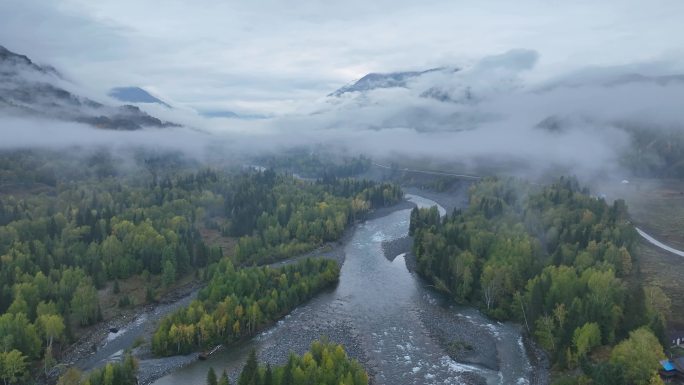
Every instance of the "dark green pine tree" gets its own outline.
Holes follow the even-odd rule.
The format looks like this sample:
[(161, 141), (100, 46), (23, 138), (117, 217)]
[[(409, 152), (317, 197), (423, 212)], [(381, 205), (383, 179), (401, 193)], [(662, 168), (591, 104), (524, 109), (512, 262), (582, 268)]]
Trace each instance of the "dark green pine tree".
[(209, 385), (218, 385), (217, 381), (217, 377), (213, 367), (210, 367), (210, 368), (207, 375), (206, 384)]
[(272, 370), (270, 364), (267, 364), (267, 365), (263, 380), (263, 385), (274, 385), (273, 382), (273, 375)]
[(250, 352), (245, 365), (242, 371), (238, 380), (238, 385), (257, 385), (260, 383), (259, 379), (258, 364), (255, 351), (253, 348)]
[(281, 385), (294, 385), (293, 374), (292, 372), (294, 367), (294, 362), (295, 358), (294, 354), (290, 354), (287, 365), (285, 367), (283, 372)]
[(230, 385), (230, 381), (228, 376), (226, 370), (224, 369), (219, 380), (218, 385)]

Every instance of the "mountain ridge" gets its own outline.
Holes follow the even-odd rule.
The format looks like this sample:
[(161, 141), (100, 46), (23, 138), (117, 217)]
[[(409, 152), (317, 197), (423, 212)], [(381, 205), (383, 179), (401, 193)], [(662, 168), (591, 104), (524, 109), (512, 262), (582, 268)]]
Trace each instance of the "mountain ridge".
[(120, 101), (130, 103), (154, 103), (162, 105), (169, 108), (173, 108), (169, 104), (151, 94), (143, 88), (135, 86), (128, 86), (124, 87), (115, 87), (109, 90), (108, 96)]
[[(411, 79), (430, 73), (447, 70), (447, 67), (436, 67), (421, 71), (406, 71), (383, 73), (369, 73), (358, 79), (326, 95), (330, 97), (339, 97), (345, 93), (354, 92), (361, 92), (381, 88), (405, 87), (407, 82)], [(459, 71), (455, 67), (454, 72)]]
[(163, 121), (146, 113), (136, 106), (127, 104), (119, 106), (107, 105), (75, 93), (66, 88), (69, 84), (63, 78), (57, 70), (50, 66), (36, 64), (27, 56), (15, 53), (0, 44), (0, 111), (16, 116), (45, 118), (87, 124), (97, 128), (117, 130), (137, 130), (147, 127), (160, 128), (178, 126), (177, 124)]

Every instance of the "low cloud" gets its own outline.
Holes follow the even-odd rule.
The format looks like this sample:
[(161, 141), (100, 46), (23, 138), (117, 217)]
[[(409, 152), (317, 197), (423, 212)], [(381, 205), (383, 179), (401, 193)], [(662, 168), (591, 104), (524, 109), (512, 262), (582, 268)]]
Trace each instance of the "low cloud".
[[(623, 0), (552, 2), (536, 0), (485, 0), (476, 2), (385, 0), (371, 2), (356, 0), (340, 3), (294, 0), (286, 2), (271, 1), (203, 0), (199, 2), (168, 0), (160, 7), (158, 3), (133, 0), (3, 0), (0, 4), (0, 43), (15, 51), (27, 54), (39, 62), (49, 62), (83, 86), (102, 94), (112, 87), (133, 85), (155, 90), (164, 100), (200, 110), (227, 109), (249, 114), (268, 115), (286, 115), (314, 103), (316, 99), (367, 73), (425, 69), (443, 66), (463, 66), (485, 55), (518, 47), (532, 47), (541, 53), (533, 75), (542, 79), (585, 66), (625, 65), (629, 63), (658, 60), (675, 56), (681, 59), (682, 47), (676, 36), (682, 36), (681, 16), (684, 12), (684, 3), (679, 0)], [(522, 69), (531, 63), (524, 54), (510, 64)]]
[(651, 129), (680, 128), (684, 118), (681, 102), (684, 98), (684, 82), (675, 76), (663, 82), (659, 76), (672, 74), (652, 71), (641, 77), (633, 77), (633, 68), (665, 68), (662, 64), (633, 66), (583, 70), (537, 82), (530, 82), (542, 57), (534, 50), (514, 50), (486, 57), (468, 67), (431, 72), (408, 81), (405, 86), (347, 93), (339, 97), (322, 97), (297, 112), (273, 118), (254, 120), (228, 119), (207, 119), (186, 108), (169, 109), (158, 105), (143, 106), (149, 113), (162, 119), (183, 124), (183, 128), (148, 129), (134, 132), (102, 131), (78, 124), (0, 117), (1, 148), (27, 147), (108, 146), (119, 149), (141, 146), (185, 152), (202, 160), (224, 156), (233, 159), (242, 159), (261, 153), (293, 147), (312, 146), (354, 154), (364, 154), (383, 161), (418, 159), (446, 167), (458, 167), (460, 171), (476, 171), (494, 163), (499, 171), (540, 174), (554, 169), (586, 176), (628, 174), (620, 165), (619, 159), (629, 148), (630, 138), (624, 126), (637, 126)]

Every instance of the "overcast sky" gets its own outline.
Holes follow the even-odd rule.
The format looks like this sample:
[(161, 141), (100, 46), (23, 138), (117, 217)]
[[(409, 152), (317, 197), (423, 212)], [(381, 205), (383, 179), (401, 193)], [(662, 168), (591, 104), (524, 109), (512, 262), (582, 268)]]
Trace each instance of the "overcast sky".
[(13, 51), (26, 54), (40, 62), (52, 64), (72, 79), (96, 92), (123, 85), (140, 85), (173, 102), (200, 109), (229, 109), (245, 112), (281, 114), (302, 107), (366, 73), (421, 69), (442, 65), (465, 66), (484, 56), (519, 48), (534, 50), (540, 55), (535, 70), (527, 75), (532, 81), (587, 66), (608, 66), (638, 63), (665, 63), (673, 71), (681, 69), (684, 35), (684, 0), (522, 1), (455, 1), (351, 0), (340, 2), (322, 1), (134, 0), (1, 0), (0, 5), (0, 44)]

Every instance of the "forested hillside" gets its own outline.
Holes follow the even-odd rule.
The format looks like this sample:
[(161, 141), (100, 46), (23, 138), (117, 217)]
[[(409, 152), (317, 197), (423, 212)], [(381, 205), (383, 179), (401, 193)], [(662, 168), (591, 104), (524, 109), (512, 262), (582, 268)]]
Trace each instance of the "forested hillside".
[(621, 163), (628, 168), (636, 175), (642, 177), (677, 178), (684, 178), (684, 134), (680, 128), (645, 127), (634, 125), (626, 125), (625, 130), (629, 133), (631, 145), (622, 155)]
[[(450, 294), (455, 300), (479, 305), (487, 314), (500, 319), (514, 319), (522, 323), (551, 356), (556, 367), (562, 370), (582, 367), (595, 384), (646, 384), (656, 373), (659, 358), (664, 356), (658, 338), (663, 341), (668, 299), (659, 288), (642, 286), (637, 279), (639, 262), (633, 255), (636, 235), (623, 200), (610, 204), (581, 190), (576, 180), (564, 178), (549, 186), (540, 187), (516, 180), (489, 178), (471, 187), (469, 207), (441, 219), (436, 209), (413, 210), (410, 231), (415, 237), (414, 249), (420, 273), (433, 281), (438, 288)], [(632, 364), (626, 357), (633, 357), (636, 351), (652, 352), (638, 359), (645, 363), (637, 374), (627, 370)], [(592, 352), (618, 344), (608, 359), (591, 360)]]

